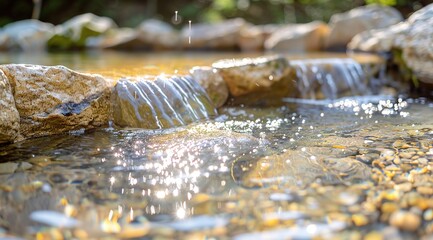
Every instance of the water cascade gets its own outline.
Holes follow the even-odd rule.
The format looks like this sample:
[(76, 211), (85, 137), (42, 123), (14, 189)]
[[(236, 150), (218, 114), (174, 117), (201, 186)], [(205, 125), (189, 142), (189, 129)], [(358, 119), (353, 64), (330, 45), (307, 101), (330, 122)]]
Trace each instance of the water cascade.
[(326, 59), (296, 60), (290, 61), (290, 65), (295, 69), (297, 80), (297, 86), (300, 98), (309, 99), (335, 99), (344, 96), (350, 95), (350, 96), (371, 94), (371, 91), (368, 86), (370, 80), (363, 68), (361, 64), (352, 59), (332, 58)]
[(203, 119), (207, 119), (217, 114), (216, 110), (205, 92), (199, 84), (189, 77), (173, 76), (167, 77), (163, 76), (159, 76), (153, 80), (144, 78), (135, 80), (123, 79), (119, 80), (113, 92), (112, 98), (113, 108), (113, 120), (116, 125), (124, 127), (132, 127), (152, 129), (159, 129), (180, 126)]

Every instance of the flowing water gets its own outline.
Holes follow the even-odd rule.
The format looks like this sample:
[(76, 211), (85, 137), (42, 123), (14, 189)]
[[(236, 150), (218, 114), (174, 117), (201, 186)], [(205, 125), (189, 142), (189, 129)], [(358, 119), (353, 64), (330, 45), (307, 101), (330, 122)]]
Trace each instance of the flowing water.
[[(164, 92), (160, 82), (124, 81), (119, 86), (125, 90), (129, 102), (136, 101), (130, 106), (154, 106), (154, 110), (141, 111), (130, 107), (136, 125), (126, 125), (130, 127), (148, 127), (145, 122), (137, 121), (146, 112), (156, 112), (149, 117), (166, 116), (153, 122), (155, 130), (111, 127), (34, 139), (0, 147), (0, 236), (15, 236), (44, 239), (77, 238), (246, 239), (265, 239), (357, 237), (373, 232), (388, 237), (416, 238), (422, 232), (406, 233), (389, 226), (390, 210), (380, 208), (410, 194), (412, 200), (402, 206), (397, 202), (394, 210), (414, 208), (421, 204), (419, 216), (433, 208), (425, 192), (418, 194), (420, 187), (429, 187), (412, 179), (429, 178), (432, 158), (433, 116), (432, 105), (424, 99), (405, 99), (400, 97), (374, 96), (341, 97), (339, 91), (348, 91), (355, 95), (369, 93), (363, 70), (350, 59), (335, 60), (295, 61), (302, 84), (298, 86), (305, 99), (286, 98), (280, 106), (264, 107), (227, 106), (219, 109), (217, 115), (203, 104), (202, 90), (198, 89), (186, 78), (179, 77), (168, 83), (170, 92)], [(162, 95), (179, 94), (185, 89), (192, 91), (175, 97), (177, 103), (165, 102), (148, 95), (157, 92)], [(316, 84), (324, 95), (317, 97), (308, 85)], [(193, 91), (201, 99), (190, 103), (186, 99)], [(175, 68), (181, 72), (196, 60)], [(195, 105), (194, 110), (178, 108)], [(84, 64), (83, 70), (95, 71)], [(212, 56), (202, 62), (213, 60)], [(143, 63), (141, 71), (148, 66)]]

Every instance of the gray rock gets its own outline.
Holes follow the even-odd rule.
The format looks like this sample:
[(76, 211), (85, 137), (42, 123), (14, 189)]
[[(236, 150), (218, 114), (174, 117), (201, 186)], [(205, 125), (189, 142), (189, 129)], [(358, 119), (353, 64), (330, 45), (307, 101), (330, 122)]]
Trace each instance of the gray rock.
[(36, 20), (32, 19), (33, 20), (24, 20), (11, 23), (5, 26), (0, 32), (0, 50), (15, 50), (32, 51), (36, 51), (45, 50), (47, 42), (52, 36), (54, 32), (54, 25)]
[(172, 49), (178, 47), (180, 44), (180, 36), (178, 32), (170, 25), (166, 23), (159, 20), (153, 19), (149, 19), (151, 20), (146, 20), (141, 23), (137, 28), (137, 33), (139, 38), (148, 45), (155, 49)]
[(237, 47), (237, 44), (240, 30), (245, 26), (246, 22), (243, 19), (238, 18), (234, 19), (227, 20), (223, 22), (211, 24), (191, 24), (191, 32), (188, 25), (184, 27), (181, 32), (181, 41), (184, 48), (191, 49), (233, 49)]
[(15, 102), (11, 86), (7, 78), (4, 73), (0, 69), (0, 110), (1, 108), (0, 115), (0, 143), (9, 142), (14, 140), (18, 137), (19, 131), (19, 115), (15, 105)]
[(256, 25), (248, 24), (240, 30), (238, 41), (239, 48), (243, 51), (259, 51), (264, 49), (264, 44), (267, 39), (275, 32), (279, 30), (283, 25), (270, 24), (266, 25)]
[(60, 49), (83, 48), (88, 45), (93, 46), (93, 42), (92, 38), (97, 37), (103, 34), (106, 34), (109, 30), (117, 28), (117, 26), (111, 18), (105, 17), (100, 17), (90, 13), (79, 15), (69, 20), (62, 24), (55, 27), (55, 34), (49, 39), (48, 44), (48, 48)]
[(275, 32), (266, 40), (264, 44), (266, 50), (270, 50), (290, 52), (301, 52), (318, 51), (324, 48), (324, 43), (326, 37), (327, 37), (329, 30), (328, 26), (324, 23), (319, 21), (315, 21), (307, 24), (296, 24), (288, 25), (280, 29)]
[(336, 14), (332, 16), (329, 23), (330, 29), (330, 33), (327, 42), (327, 47), (345, 47), (355, 35), (364, 31), (372, 29), (384, 28), (401, 22), (403, 19), (402, 15), (395, 8), (378, 5), (368, 5), (352, 9), (348, 12)]
[(108, 119), (110, 90), (107, 81), (99, 75), (82, 74), (71, 70), (62, 66), (51, 66), (51, 67), (35, 65), (15, 64), (8, 65), (0, 65), (0, 69), (4, 72), (9, 81), (12, 86), (15, 102), (20, 118), (20, 133), (25, 138), (55, 134), (71, 130), (100, 126), (107, 123)]
[(359, 34), (353, 38), (348, 47), (353, 50), (371, 51), (375, 52), (384, 51), (391, 51), (391, 49), (400, 49), (402, 52), (402, 57), (405, 63), (413, 72), (416, 77), (421, 81), (429, 83), (433, 83), (433, 30), (431, 27), (433, 24), (433, 4), (430, 4), (411, 15), (405, 22), (399, 23), (388, 28), (384, 29), (367, 31)]
[(210, 67), (193, 67), (190, 72), (194, 80), (200, 84), (206, 91), (212, 101), (216, 107), (220, 107), (224, 105), (228, 98), (229, 93), (226, 82), (223, 79), (218, 73), (217, 70)]
[(13, 173), (17, 170), (18, 166), (18, 163), (12, 162), (6, 162), (4, 163), (0, 163), (0, 174), (9, 174)]

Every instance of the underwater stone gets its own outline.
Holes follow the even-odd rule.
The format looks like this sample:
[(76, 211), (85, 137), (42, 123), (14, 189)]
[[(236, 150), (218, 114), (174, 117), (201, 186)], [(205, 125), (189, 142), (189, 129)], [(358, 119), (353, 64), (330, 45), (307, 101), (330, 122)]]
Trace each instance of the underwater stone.
[(93, 128), (108, 123), (108, 117), (110, 90), (107, 81), (99, 75), (82, 74), (71, 70), (62, 66), (46, 66), (19, 64), (11, 64), (9, 65), (0, 65), (0, 69), (4, 71), (11, 84), (14, 95), (16, 107), (19, 113), (20, 119), (20, 133), (25, 138), (55, 134), (67, 131), (84, 128)]
[(192, 78), (202, 86), (206, 91), (212, 101), (216, 107), (222, 107), (227, 100), (229, 95), (227, 85), (226, 83), (218, 73), (217, 70), (210, 67), (193, 67), (190, 71)]
[(281, 28), (273, 33), (265, 42), (265, 49), (269, 50), (291, 52), (301, 52), (319, 51), (323, 49), (325, 40), (329, 32), (329, 27), (325, 23), (318, 21), (314, 21), (306, 24), (291, 24)]
[(14, 140), (18, 137), (19, 131), (19, 115), (15, 105), (15, 102), (11, 86), (7, 78), (4, 73), (0, 69), (0, 128), (0, 143), (9, 142)]
[(123, 127), (133, 127), (151, 129), (159, 129), (180, 126), (200, 120), (209, 118), (216, 115), (216, 111), (204, 89), (189, 76), (185, 77), (178, 77), (174, 76), (170, 77), (162, 76), (144, 79), (121, 79), (117, 83), (112, 94), (112, 104), (113, 120), (116, 125)]
[(365, 6), (359, 7), (344, 13), (334, 14), (329, 21), (330, 31), (327, 41), (327, 47), (338, 47), (345, 48), (346, 46), (356, 34), (372, 29), (384, 28), (396, 24), (403, 20), (403, 18), (399, 11), (391, 7), (378, 5), (369, 5)]

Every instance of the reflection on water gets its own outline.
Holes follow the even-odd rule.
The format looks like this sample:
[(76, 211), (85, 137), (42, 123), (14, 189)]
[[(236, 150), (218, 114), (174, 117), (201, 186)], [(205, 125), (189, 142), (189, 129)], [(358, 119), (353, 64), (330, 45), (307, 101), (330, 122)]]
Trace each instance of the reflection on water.
[(85, 133), (75, 132), (65, 135), (29, 140), (0, 148), (1, 161), (16, 164), (12, 170), (0, 167), (0, 237), (3, 231), (29, 237), (73, 236), (77, 238), (112, 236), (125, 238), (142, 236), (176, 238), (203, 238), (207, 236), (235, 236), (240, 239), (282, 236), (304, 238), (323, 234), (331, 236), (354, 223), (349, 219), (354, 214), (362, 214), (367, 220), (374, 217), (360, 203), (369, 197), (368, 192), (375, 180), (372, 161), (386, 153), (398, 139), (411, 139), (421, 142), (431, 139), (433, 122), (431, 106), (401, 99), (372, 102), (354, 98), (330, 102), (320, 101), (301, 103), (291, 103), (278, 107), (260, 109), (256, 108), (230, 107), (221, 109), (218, 119), (167, 130), (101, 129)]

